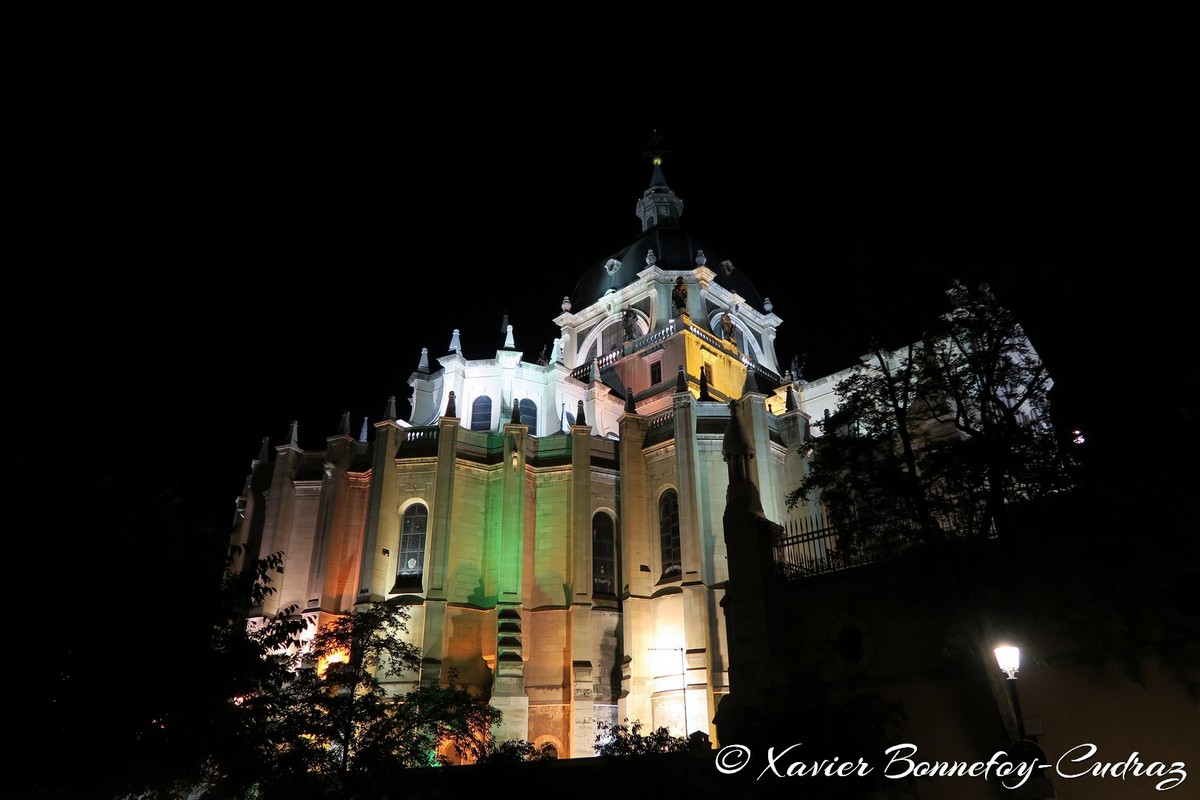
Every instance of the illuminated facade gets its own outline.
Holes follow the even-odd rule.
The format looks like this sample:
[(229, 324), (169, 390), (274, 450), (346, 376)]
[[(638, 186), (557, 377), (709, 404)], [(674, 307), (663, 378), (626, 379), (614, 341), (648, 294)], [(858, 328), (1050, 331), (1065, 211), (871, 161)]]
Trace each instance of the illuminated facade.
[[(421, 675), (392, 676), (398, 693), (415, 681), (457, 680), (487, 695), (505, 715), (497, 736), (553, 745), (562, 757), (593, 756), (597, 722), (639, 721), (680, 734), (700, 729), (715, 739), (714, 710), (731, 685), (722, 601), (728, 576), (723, 518), (729, 477), (721, 446), (733, 404), (755, 457), (748, 468), (770, 520), (786, 523), (785, 494), (799, 483), (804, 465), (798, 444), (809, 434), (803, 381), (775, 359), (774, 337), (781, 320), (744, 274), (697, 242), (679, 225), (684, 203), (668, 188), (657, 160), (649, 187), (636, 205), (643, 231), (632, 244), (595, 263), (563, 301), (553, 353), (543, 364), (524, 360), (511, 327), (504, 347), (485, 360), (465, 359), (455, 330), (447, 353), (431, 361), (427, 349), (411, 376), (410, 419), (398, 419), (393, 399), (384, 418), (353, 435), (348, 415), (324, 450), (301, 450), (294, 426), (289, 442), (255, 459), (239, 508), (235, 541), (247, 544), (249, 557), (283, 550), (286, 567), (262, 615), (293, 607), (321, 619), (350, 612), (357, 602), (389, 600), (411, 604), (410, 634), (425, 656)], [(827, 392), (808, 402), (830, 405)]]

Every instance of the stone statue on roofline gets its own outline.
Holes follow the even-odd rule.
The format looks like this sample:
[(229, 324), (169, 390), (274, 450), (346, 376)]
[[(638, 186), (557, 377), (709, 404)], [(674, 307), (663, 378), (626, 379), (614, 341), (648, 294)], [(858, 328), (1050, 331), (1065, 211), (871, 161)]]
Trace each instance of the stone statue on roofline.
[(796, 382), (803, 382), (803, 372), (806, 361), (806, 354), (793, 354), (790, 365), (791, 379)]
[(727, 311), (723, 313), (721, 320), (721, 325), (725, 340), (731, 342), (735, 342), (735, 325), (730, 315)]
[(675, 309), (682, 315), (687, 316), (688, 314), (687, 306), (688, 290), (684, 282), (684, 278), (681, 276), (676, 278), (675, 286), (672, 292), (672, 302)]

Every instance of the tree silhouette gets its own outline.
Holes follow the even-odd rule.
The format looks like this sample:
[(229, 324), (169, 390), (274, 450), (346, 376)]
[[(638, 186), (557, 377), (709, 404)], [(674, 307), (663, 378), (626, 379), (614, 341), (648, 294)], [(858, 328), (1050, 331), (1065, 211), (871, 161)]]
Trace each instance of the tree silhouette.
[[(1131, 678), (1140, 679), (1139, 655), (1147, 643), (1178, 639), (1180, 627), (1170, 631), (1163, 621), (1180, 619), (1173, 581), (1153, 578), (1171, 571), (1152, 548), (1132, 549), (1106, 510), (1112, 486), (1129, 483), (1132, 475), (1109, 474), (1109, 486), (1082, 486), (1080, 466), (1068, 438), (1052, 425), (1052, 379), (1014, 315), (998, 303), (984, 285), (976, 295), (957, 284), (948, 292), (953, 308), (932, 322), (921, 339), (897, 351), (877, 346), (835, 386), (841, 402), (834, 413), (814, 424), (822, 433), (802, 445), (809, 455), (807, 476), (786, 498), (790, 508), (807, 501), (820, 504), (836, 537), (837, 551), (863, 562), (907, 553), (920, 556), (930, 579), (912, 587), (911, 600), (943, 623), (946, 650), (972, 650), (988, 662), (997, 639), (1050, 617), (1086, 659), (1117, 662)], [(1132, 560), (1160, 562), (1131, 570)], [(1178, 658), (1183, 673), (1196, 659)]]

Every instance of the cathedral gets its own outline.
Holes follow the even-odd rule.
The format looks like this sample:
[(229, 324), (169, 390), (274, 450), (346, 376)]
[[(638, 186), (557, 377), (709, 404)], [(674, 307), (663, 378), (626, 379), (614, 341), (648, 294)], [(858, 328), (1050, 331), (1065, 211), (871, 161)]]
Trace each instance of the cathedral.
[(682, 224), (684, 201), (669, 188), (657, 157), (648, 186), (635, 204), (642, 231), (632, 243), (593, 263), (562, 302), (552, 354), (535, 362), (524, 358), (509, 326), (504, 347), (481, 361), (464, 358), (456, 330), (440, 356), (425, 350), (410, 378), (409, 419), (398, 418), (396, 398), (389, 398), (383, 418), (353, 430), (348, 414), (320, 451), (299, 448), (294, 424), (287, 443), (260, 451), (238, 501), (233, 543), (245, 546), (243, 560), (282, 551), (285, 566), (258, 618), (293, 608), (321, 624), (366, 602), (393, 601), (410, 607), (409, 638), (423, 653), (422, 673), (387, 676), (398, 695), (418, 681), (456, 681), (487, 697), (504, 714), (497, 739), (525, 739), (564, 758), (593, 756), (599, 723), (638, 722), (679, 735), (701, 730), (717, 741), (714, 715), (730, 689), (729, 646), (722, 603), (729, 575), (723, 517), (730, 474), (721, 447), (733, 413), (752, 458), (746, 467), (769, 520), (783, 525), (810, 512), (803, 505), (789, 512), (784, 498), (802, 479), (809, 420), (832, 407), (834, 378), (805, 382), (798, 363), (780, 365), (773, 346), (781, 320), (747, 275), (692, 236)]

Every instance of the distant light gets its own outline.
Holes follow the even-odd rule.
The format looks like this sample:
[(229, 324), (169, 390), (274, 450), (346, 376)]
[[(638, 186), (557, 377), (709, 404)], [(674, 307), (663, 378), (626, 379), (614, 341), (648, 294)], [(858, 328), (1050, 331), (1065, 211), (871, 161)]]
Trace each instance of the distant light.
[(1072, 431), (1072, 442), (1077, 445), (1083, 444), (1086, 440), (1081, 430), (1076, 429)]
[(1015, 679), (1020, 663), (1020, 651), (1018, 647), (1009, 645), (1001, 645), (994, 649), (995, 656), (1000, 669), (1011, 679)]
[(332, 653), (326, 657), (319, 660), (317, 672), (319, 676), (323, 677), (328, 667), (333, 664), (340, 663), (345, 663), (349, 661), (349, 653), (343, 650), (339, 650)]

